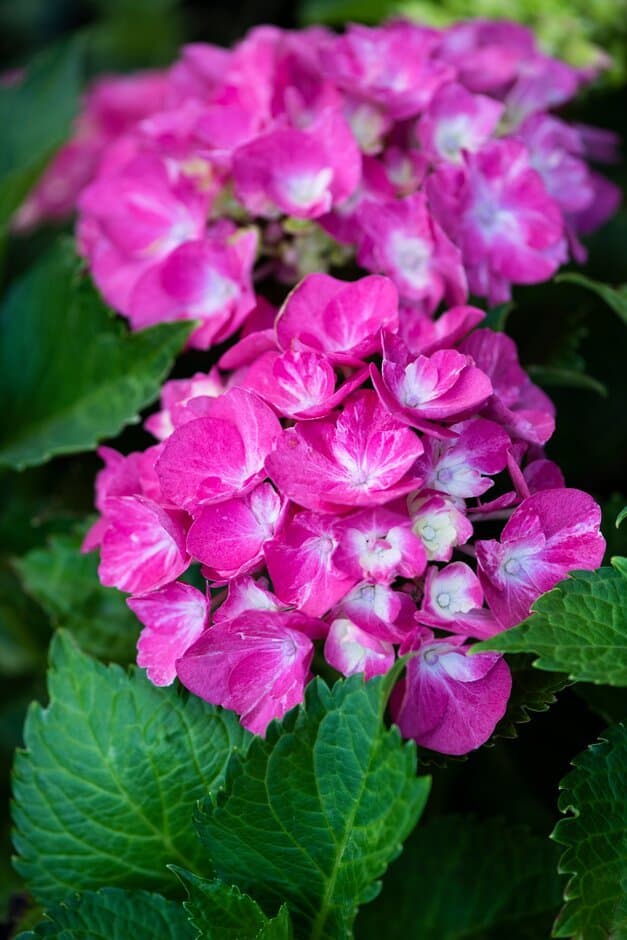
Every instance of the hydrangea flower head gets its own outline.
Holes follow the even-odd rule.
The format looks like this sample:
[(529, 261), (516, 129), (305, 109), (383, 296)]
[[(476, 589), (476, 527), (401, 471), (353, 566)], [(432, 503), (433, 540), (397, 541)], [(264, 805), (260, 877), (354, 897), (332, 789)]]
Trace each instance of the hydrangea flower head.
[[(253, 314), (243, 337), (209, 372), (166, 384), (159, 412), (146, 422), (158, 442), (143, 452), (123, 456), (107, 448), (100, 451), (106, 465), (97, 478), (97, 505), (102, 515), (86, 539), (85, 549), (101, 546), (101, 580), (130, 594), (129, 605), (143, 624), (137, 658), (154, 684), (169, 684), (176, 676), (188, 689), (210, 702), (235, 710), (246, 727), (262, 735), (268, 723), (302, 701), (316, 651), (339, 674), (370, 677), (388, 672), (400, 654), (409, 656), (405, 675), (393, 695), (391, 711), (402, 732), (423, 746), (449, 754), (465, 753), (487, 741), (505, 710), (511, 686), (509, 667), (498, 653), (467, 655), (474, 641), (490, 637), (524, 618), (534, 600), (575, 567), (596, 567), (603, 553), (599, 509), (588, 495), (566, 488), (559, 470), (540, 450), (552, 430), (553, 406), (524, 373), (510, 339), (476, 327), (482, 316), (473, 308), (453, 308), (424, 330), (419, 310), (398, 306), (395, 287), (379, 274), (346, 283), (321, 273), (304, 279), (277, 313), (268, 307)], [(207, 586), (203, 592), (179, 579), (191, 565)], [(486, 537), (501, 525), (500, 539)], [(411, 352), (402, 336), (414, 337)], [(500, 495), (485, 498), (494, 485)]]
[(317, 28), (294, 31), (258, 26), (230, 51), (198, 42), (182, 48), (179, 60), (161, 72), (99, 79), (87, 95), (73, 134), (15, 218), (22, 228), (79, 206), (78, 245), (104, 298), (138, 330), (151, 323), (185, 318), (203, 321), (189, 342), (197, 348), (209, 348), (237, 332), (253, 305), (253, 284), (271, 275), (292, 286), (308, 273), (323, 274), (355, 260), (365, 272), (392, 277), (402, 301), (430, 317), (441, 304), (464, 304), (469, 291), (496, 304), (509, 298), (512, 286), (549, 279), (568, 257), (585, 258), (581, 238), (604, 222), (616, 209), (620, 191), (590, 165), (613, 160), (617, 143), (610, 133), (570, 124), (554, 113), (595, 76), (544, 55), (529, 30), (508, 21), (471, 20), (438, 30), (400, 19), (374, 27), (350, 25), (342, 35)]

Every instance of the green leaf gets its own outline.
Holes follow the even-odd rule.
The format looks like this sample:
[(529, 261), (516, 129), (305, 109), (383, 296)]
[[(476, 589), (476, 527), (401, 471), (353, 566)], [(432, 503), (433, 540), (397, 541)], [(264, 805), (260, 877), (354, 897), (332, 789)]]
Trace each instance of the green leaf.
[(559, 852), (548, 840), (532, 835), (524, 826), (513, 826), (500, 819), (478, 821), (471, 817), (453, 815), (439, 817), (417, 827), (407, 843), (401, 856), (388, 872), (381, 895), (374, 903), (362, 909), (357, 920), (356, 940), (406, 940), (412, 938), (427, 940), (536, 940), (548, 935), (553, 918), (560, 904), (560, 883), (556, 870)]
[(529, 618), (519, 625), (474, 646), (475, 650), (497, 650), (508, 653), (535, 653), (539, 657), (533, 664), (540, 669), (567, 673), (570, 679), (627, 687), (627, 576), (615, 568), (603, 567), (594, 572), (576, 571), (552, 590), (541, 596), (534, 604)]
[(36, 940), (43, 937), (58, 940), (129, 940), (134, 937), (155, 940), (193, 940), (194, 934), (181, 904), (167, 900), (158, 894), (141, 891), (130, 892), (114, 888), (104, 888), (99, 891), (76, 895), (46, 912), (44, 920), (32, 930), (20, 934), (16, 940)]
[(0, 86), (0, 125), (2, 129), (2, 146), (0, 150), (0, 231), (4, 228), (35, 182), (51, 156), (68, 135), (72, 119), (77, 109), (80, 90), (83, 55), (82, 40), (75, 38), (41, 54), (29, 67), (24, 80), (12, 85)]
[(621, 526), (621, 514), (626, 502), (625, 496), (619, 492), (615, 492), (601, 504), (602, 511), (601, 530), (606, 542), (605, 560), (608, 564), (613, 555), (627, 555), (627, 526)]
[(116, 435), (124, 425), (137, 420), (137, 412), (155, 398), (176, 354), (180, 351), (193, 326), (190, 322), (159, 325), (132, 335), (121, 321), (112, 317), (87, 280), (79, 275), (77, 260), (65, 244), (56, 246), (39, 264), (14, 285), (0, 311), (0, 397), (11, 420), (4, 422), (0, 438), (0, 464), (18, 468), (43, 462), (54, 455), (92, 448), (100, 439)]
[(231, 751), (246, 747), (248, 736), (232, 713), (222, 711), (173, 687), (155, 689), (140, 671), (126, 672), (117, 665), (106, 667), (81, 652), (67, 633), (59, 631), (52, 642), (48, 681), (50, 704), (45, 708), (33, 703), (24, 728), (25, 751), (17, 752), (14, 768), (14, 843), (18, 853), (16, 868), (25, 877), (34, 896), (44, 904), (62, 898), (68, 891), (92, 889), (107, 885), (129, 888), (152, 888), (171, 894), (174, 882), (166, 868), (168, 862), (205, 870), (204, 854), (190, 823), (193, 804), (222, 782), (225, 765)]
[(564, 893), (565, 905), (556, 922), (553, 937), (573, 937), (577, 940), (603, 940), (607, 938), (624, 938), (627, 933), (627, 728), (622, 724), (611, 728), (596, 742), (573, 761), (573, 770), (561, 781), (560, 812), (572, 814), (557, 823), (551, 838), (567, 848), (560, 860), (560, 872), (572, 874)]
[(515, 306), (513, 302), (506, 302), (498, 305), (492, 308), (487, 312), (486, 317), (481, 324), (482, 329), (486, 327), (498, 332), (502, 332), (505, 330), (507, 321)]
[(393, 0), (306, 0), (300, 12), (300, 18), (304, 25), (326, 23), (336, 25), (343, 25), (347, 22), (355, 21), (376, 24), (396, 10), (397, 3)]
[(627, 516), (627, 505), (622, 508), (622, 509), (619, 513), (616, 519), (615, 526), (618, 529)]
[(131, 661), (134, 657), (139, 625), (137, 619), (127, 606), (123, 595), (115, 589), (101, 586), (97, 573), (98, 553), (81, 554), (80, 549), (83, 533), (76, 532), (72, 534), (51, 536), (47, 547), (33, 549), (20, 559), (13, 561), (26, 592), (36, 600), (47, 613), (56, 627), (64, 627), (72, 632), (82, 649), (104, 659), (125, 662)]
[(292, 934), (291, 923), (287, 907), (283, 904), (276, 918), (268, 918), (254, 900), (241, 892), (236, 886), (230, 886), (217, 879), (210, 881), (199, 877), (185, 870), (173, 868), (187, 889), (189, 899), (184, 904), (191, 923), (197, 930), (196, 937), (208, 940), (291, 940)]
[(532, 655), (516, 655), (510, 659), (508, 664), (512, 675), (512, 689), (505, 714), (496, 727), (491, 742), (499, 738), (512, 739), (518, 736), (518, 725), (528, 723), (531, 719), (531, 713), (545, 712), (557, 701), (556, 694), (568, 684), (568, 677), (560, 673), (544, 672), (534, 668)]
[(591, 710), (600, 716), (607, 725), (623, 720), (627, 715), (627, 694), (624, 689), (608, 686), (603, 686), (585, 683), (577, 683), (574, 687), (574, 691), (580, 698), (584, 700)]
[(586, 288), (594, 292), (603, 299), (610, 308), (627, 324), (627, 284), (619, 286), (615, 288), (603, 283), (595, 281), (581, 274), (573, 272), (568, 272), (560, 275), (556, 278), (556, 282), (565, 282), (577, 284)]
[(383, 714), (395, 674), (364, 683), (361, 675), (335, 684), (331, 690), (318, 678), (308, 686), (304, 708), (294, 709), (280, 724), (272, 724), (265, 740), (254, 738), (246, 758), (233, 757), (227, 770), (225, 790), (200, 803), (196, 817), (197, 829), (221, 880), (239, 885), (268, 909), (286, 900), (293, 915), (297, 935), (305, 934), (312, 939), (348, 937), (359, 904), (372, 899), (379, 889), (378, 880), (421, 814), (428, 794), (430, 778), (415, 778), (416, 760), (414, 743), (402, 743), (397, 728), (386, 729)]
[(593, 391), (603, 397), (607, 397), (608, 393), (604, 384), (583, 372), (573, 369), (547, 365), (528, 365), (527, 370), (530, 377), (542, 387), (555, 387), (578, 388)]

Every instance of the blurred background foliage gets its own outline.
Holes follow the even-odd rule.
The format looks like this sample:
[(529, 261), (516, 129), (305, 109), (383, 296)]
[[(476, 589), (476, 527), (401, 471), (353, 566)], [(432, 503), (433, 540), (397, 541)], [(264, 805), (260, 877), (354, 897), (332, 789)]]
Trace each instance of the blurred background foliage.
[[(375, 23), (386, 16), (405, 14), (438, 26), (463, 17), (505, 15), (535, 27), (545, 48), (580, 65), (596, 61), (600, 49), (610, 52), (614, 63), (585, 96), (568, 109), (568, 118), (605, 127), (627, 138), (627, 111), (624, 86), (627, 75), (627, 0), (511, 0), (506, 9), (498, 0), (309, 0), (299, 5), (281, 0), (247, 0), (241, 3), (163, 0), (0, 0), (0, 72), (20, 67), (39, 54), (77, 34), (85, 35), (84, 81), (95, 74), (168, 64), (183, 42), (204, 41), (229, 45), (253, 25), (265, 22), (291, 27), (318, 21), (337, 26), (348, 20)], [(132, 655), (134, 626), (120, 594), (100, 588), (96, 576), (97, 558), (78, 555), (81, 528), (92, 509), (93, 479), (100, 462), (92, 452), (75, 457), (63, 457), (24, 472), (0, 471), (0, 802), (0, 922), (14, 920), (25, 904), (9, 862), (8, 800), (11, 753), (18, 743), (28, 701), (42, 696), (47, 645), (52, 629), (61, 624), (74, 630), (80, 643), (106, 658), (127, 659)], [(618, 531), (613, 522), (627, 499), (627, 325), (594, 293), (572, 283), (554, 283), (516, 290), (506, 329), (519, 343), (522, 361), (554, 398), (558, 412), (557, 431), (547, 451), (562, 466), (569, 484), (590, 491), (603, 505), (608, 554), (627, 553), (627, 523)], [(552, 708), (518, 730), (519, 736), (436, 770), (430, 812), (472, 812), (481, 817), (507, 811), (509, 822), (527, 822), (542, 836), (549, 832), (556, 814), (557, 783), (567, 769), (569, 759), (598, 734), (609, 720), (627, 711), (624, 699), (614, 690), (580, 687), (563, 691)], [(588, 277), (617, 286), (627, 281), (627, 214), (624, 209), (588, 243), (590, 255), (584, 270)], [(9, 287), (70, 224), (5, 241), (1, 227), (2, 192), (0, 188), (0, 244), (2, 289)], [(41, 101), (23, 99), (19, 114), (3, 115), (3, 138), (19, 141), (19, 123), (36, 123)], [(149, 441), (139, 425), (128, 427), (115, 442), (122, 451), (145, 447)], [(66, 93), (54, 98), (50, 127), (58, 126), (77, 98), (66, 82)], [(176, 374), (185, 375), (207, 364), (188, 354), (177, 361)], [(609, 172), (625, 189), (627, 178), (624, 162)], [(46, 155), (30, 146), (34, 174)], [(108, 648), (107, 632), (125, 634)]]
[(589, 66), (608, 53), (614, 60), (605, 80), (614, 83), (619, 83), (625, 79), (625, 50), (627, 43), (627, 0), (511, 0), (504, 6), (502, 0), (475, 0), (472, 4), (465, 0), (306, 0), (302, 7), (302, 20), (307, 23), (326, 23), (337, 25), (350, 21), (374, 23), (391, 16), (404, 16), (436, 26), (445, 26), (454, 21), (470, 17), (496, 19), (506, 17), (529, 26), (534, 30), (544, 50), (581, 67)]

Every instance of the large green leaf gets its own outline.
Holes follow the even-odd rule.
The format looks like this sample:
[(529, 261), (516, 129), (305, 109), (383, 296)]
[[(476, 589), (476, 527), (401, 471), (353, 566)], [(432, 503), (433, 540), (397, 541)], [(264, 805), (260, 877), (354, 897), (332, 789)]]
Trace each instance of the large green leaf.
[(129, 892), (116, 888), (104, 888), (97, 892), (87, 892), (73, 897), (47, 911), (44, 920), (32, 930), (20, 934), (16, 940), (36, 940), (44, 937), (50, 940), (130, 940), (134, 938), (144, 938), (152, 940), (193, 940), (194, 932), (187, 920), (182, 904), (168, 900), (157, 894), (140, 891)]
[(20, 559), (13, 561), (24, 588), (43, 608), (57, 627), (64, 627), (71, 631), (84, 650), (104, 659), (126, 662), (133, 660), (139, 625), (137, 619), (127, 606), (123, 595), (115, 589), (101, 586), (97, 573), (98, 563), (97, 553), (80, 554), (81, 532), (71, 534), (51, 536), (47, 547), (33, 549)]
[(280, 725), (271, 725), (265, 740), (255, 739), (244, 759), (232, 758), (227, 771), (225, 790), (214, 794), (200, 805), (196, 817), (198, 831), (220, 878), (227, 883), (235, 883), (270, 910), (286, 900), (293, 915), (297, 934), (313, 939), (349, 937), (358, 905), (372, 899), (379, 890), (378, 880), (419, 817), (428, 793), (430, 779), (415, 777), (416, 761), (414, 743), (403, 744), (397, 728), (386, 729), (382, 716), (394, 674), (365, 683), (360, 675), (335, 684), (331, 690), (319, 678), (308, 686), (304, 708), (293, 710)]
[(567, 673), (571, 679), (627, 687), (627, 576), (620, 568), (621, 559), (613, 559), (614, 567), (603, 567), (594, 572), (578, 571), (536, 601), (531, 616), (521, 624), (475, 646), (475, 650), (490, 649), (513, 653), (522, 652), (538, 654), (534, 665), (541, 669)]
[(627, 727), (621, 724), (611, 728), (595, 743), (573, 761), (573, 769), (561, 783), (560, 810), (571, 815), (559, 821), (552, 836), (556, 842), (567, 847), (561, 858), (560, 871), (572, 875), (564, 892), (566, 904), (558, 918), (553, 935), (560, 938), (573, 937), (577, 940), (619, 940), (627, 936)]
[(560, 673), (547, 673), (534, 668), (532, 655), (518, 655), (511, 658), (509, 665), (513, 680), (512, 689), (505, 714), (496, 727), (491, 742), (498, 738), (514, 739), (518, 734), (518, 725), (528, 723), (531, 719), (531, 713), (539, 713), (547, 711), (557, 700), (556, 696), (568, 683), (567, 677)]
[(43, 53), (28, 67), (24, 81), (0, 87), (0, 125), (2, 129), (2, 146), (0, 150), (0, 231), (4, 228), (29, 191), (51, 156), (68, 135), (72, 118), (77, 108), (81, 82), (82, 60), (82, 41), (74, 39)]
[(603, 299), (612, 310), (627, 324), (627, 284), (622, 285), (615, 288), (603, 283), (595, 281), (581, 274), (574, 272), (568, 272), (560, 275), (556, 278), (557, 281), (573, 283), (584, 287), (594, 292)]
[(547, 936), (560, 902), (560, 883), (556, 870), (559, 852), (548, 840), (530, 834), (525, 827), (508, 825), (501, 819), (476, 820), (470, 817), (453, 815), (436, 818), (418, 827), (408, 841), (401, 856), (388, 872), (381, 895), (374, 903), (363, 908), (357, 920), (356, 940), (406, 940), (411, 937), (423, 940), (534, 940)]
[(0, 464), (18, 468), (40, 463), (55, 455), (92, 448), (99, 440), (117, 434), (124, 425), (137, 420), (137, 412), (155, 398), (176, 354), (180, 351), (194, 324), (187, 322), (160, 325), (132, 334), (121, 321), (112, 317), (87, 279), (80, 275), (77, 261), (68, 245), (57, 245), (39, 264), (14, 285), (0, 311), (0, 397), (3, 402), (5, 418), (0, 435)]
[(32, 704), (24, 729), (25, 750), (17, 753), (14, 769), (14, 841), (18, 854), (15, 867), (26, 879), (34, 896), (43, 903), (58, 901), (71, 890), (88, 890), (108, 885), (129, 888), (152, 888), (169, 894), (177, 884), (166, 869), (168, 863), (207, 870), (203, 852), (190, 823), (194, 803), (222, 782), (225, 765), (232, 749), (245, 748), (248, 737), (233, 714), (219, 710), (174, 688), (154, 688), (140, 671), (126, 672), (116, 665), (106, 667), (81, 652), (68, 634), (59, 630), (51, 646), (48, 707)]
[(557, 365), (531, 365), (526, 368), (529, 375), (539, 386), (549, 388), (553, 387), (580, 388), (595, 392), (602, 397), (607, 397), (608, 393), (607, 389), (603, 383), (593, 377), (578, 369), (564, 367)]
[(284, 904), (275, 918), (268, 918), (254, 900), (240, 891), (236, 886), (229, 886), (217, 879), (207, 880), (180, 869), (175, 869), (187, 889), (189, 898), (184, 904), (190, 920), (197, 932), (195, 936), (204, 940), (291, 940), (292, 936), (291, 922), (288, 909)]

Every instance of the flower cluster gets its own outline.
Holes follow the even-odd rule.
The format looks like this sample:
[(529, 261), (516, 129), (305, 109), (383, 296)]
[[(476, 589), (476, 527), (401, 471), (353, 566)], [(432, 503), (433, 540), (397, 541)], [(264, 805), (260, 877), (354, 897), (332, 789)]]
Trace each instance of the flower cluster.
[[(348, 283), (324, 273), (311, 273), (292, 290), (278, 313), (262, 302), (247, 316), (239, 337), (209, 373), (166, 383), (160, 409), (145, 424), (157, 441), (146, 450), (125, 456), (105, 447), (100, 452), (105, 464), (97, 479), (98, 520), (86, 538), (85, 549), (100, 547), (101, 582), (132, 594), (127, 602), (142, 623), (137, 662), (157, 686), (179, 680), (201, 698), (237, 711), (246, 727), (257, 733), (302, 700), (316, 647), (331, 668), (345, 675), (364, 673), (366, 678), (389, 671), (398, 655), (409, 655), (405, 676), (394, 690), (390, 709), (403, 734), (436, 751), (461, 755), (486, 741), (506, 709), (512, 681), (508, 666), (498, 653), (471, 652), (473, 640), (487, 638), (525, 618), (534, 600), (575, 568), (595, 568), (603, 559), (599, 508), (586, 493), (566, 488), (559, 468), (542, 454), (554, 426), (554, 406), (521, 369), (513, 340), (480, 326), (484, 312), (459, 304), (435, 319), (399, 303), (394, 281), (376, 273)], [(414, 107), (412, 93), (404, 89), (395, 100), (401, 112)]]
[(586, 255), (579, 238), (603, 222), (618, 204), (618, 190), (589, 166), (588, 161), (611, 161), (616, 147), (613, 134), (568, 123), (549, 111), (566, 103), (592, 75), (541, 53), (529, 31), (514, 23), (477, 20), (438, 30), (396, 20), (375, 28), (351, 25), (342, 36), (317, 27), (295, 32), (260, 26), (230, 51), (203, 44), (185, 46), (180, 59), (167, 72), (101, 80), (88, 97), (73, 140), (57, 158), (17, 219), (23, 226), (43, 214), (57, 214), (78, 198), (80, 247), (106, 300), (138, 329), (161, 320), (188, 318), (202, 322), (191, 343), (204, 349), (233, 335), (254, 305), (253, 284), (272, 274), (293, 285), (305, 274), (355, 259), (364, 270), (393, 278), (404, 304), (429, 315), (441, 304), (462, 304), (470, 293), (496, 303), (509, 299), (512, 284), (534, 283), (549, 278), (571, 253), (578, 260)]

